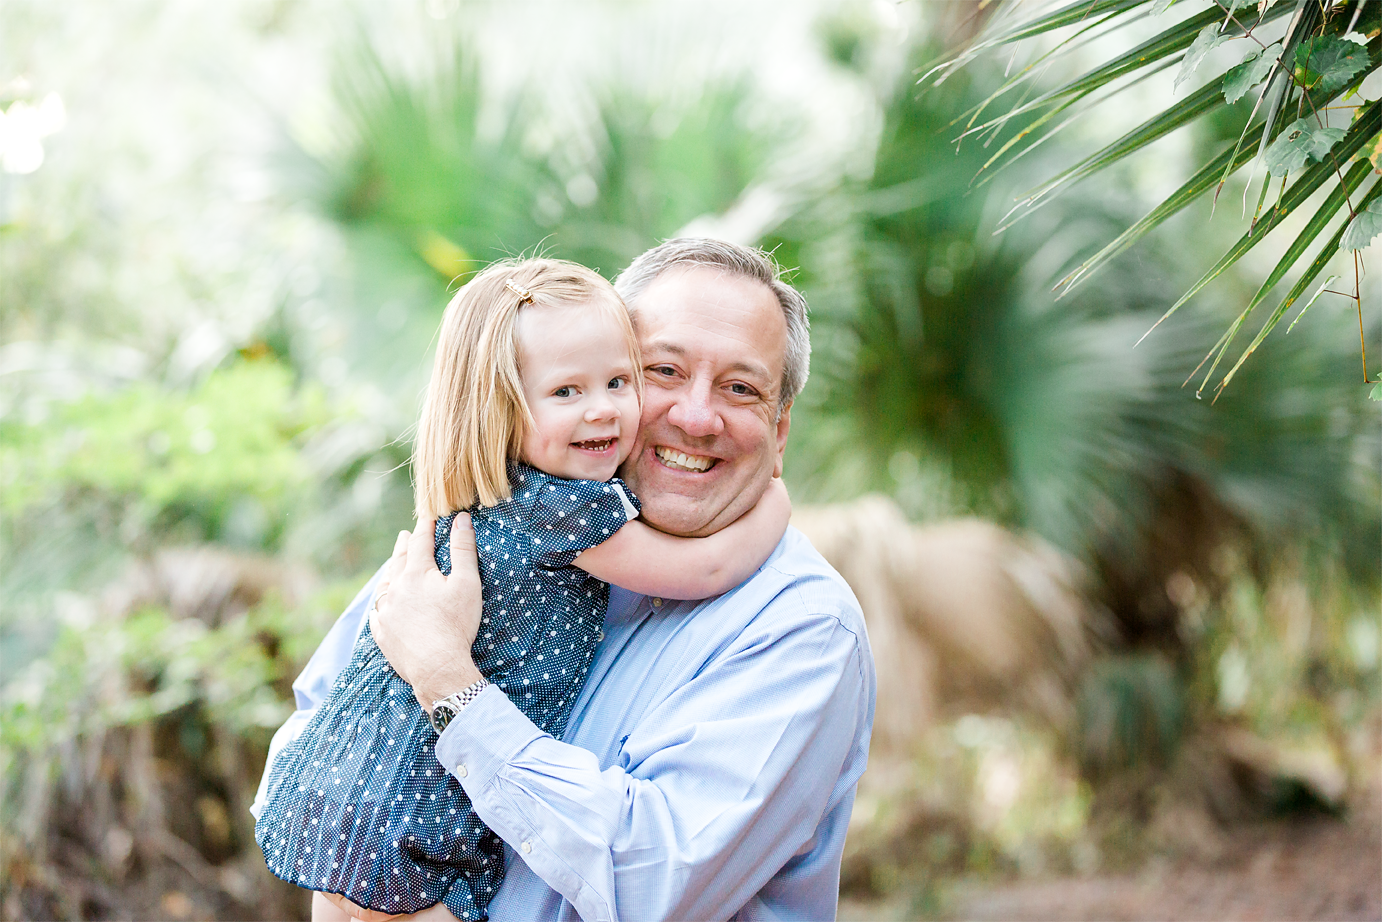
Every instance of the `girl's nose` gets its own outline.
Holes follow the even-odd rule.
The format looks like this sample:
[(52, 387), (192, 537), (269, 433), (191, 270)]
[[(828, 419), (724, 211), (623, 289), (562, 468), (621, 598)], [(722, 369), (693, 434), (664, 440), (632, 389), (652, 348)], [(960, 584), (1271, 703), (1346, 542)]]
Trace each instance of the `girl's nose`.
[(606, 391), (601, 391), (593, 396), (588, 404), (584, 414), (584, 421), (589, 422), (596, 422), (616, 418), (619, 414), (618, 408)]

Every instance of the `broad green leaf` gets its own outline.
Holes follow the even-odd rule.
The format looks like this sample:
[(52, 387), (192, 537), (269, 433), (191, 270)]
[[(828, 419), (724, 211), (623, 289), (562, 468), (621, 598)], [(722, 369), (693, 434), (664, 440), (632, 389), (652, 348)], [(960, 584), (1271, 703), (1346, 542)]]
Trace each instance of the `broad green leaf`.
[(1314, 125), (1309, 117), (1299, 119), (1287, 126), (1265, 152), (1265, 163), (1268, 170), (1273, 176), (1282, 177), (1305, 166), (1309, 160), (1320, 161), (1346, 135), (1346, 128), (1321, 128)]
[(1219, 22), (1213, 22), (1205, 27), (1199, 32), (1183, 58), (1181, 69), (1174, 81), (1173, 89), (1178, 89), (1179, 85), (1191, 75), (1208, 52), (1223, 42), (1225, 37), (1220, 31), (1220, 26)]
[(1332, 35), (1322, 35), (1305, 41), (1296, 49), (1294, 75), (1295, 83), (1307, 89), (1316, 89), (1327, 93), (1346, 85), (1349, 79), (1367, 67), (1370, 59), (1367, 50), (1353, 41)]
[(1243, 97), (1250, 89), (1263, 81), (1271, 70), (1281, 52), (1281, 45), (1277, 43), (1265, 50), (1257, 50), (1245, 57), (1242, 63), (1230, 69), (1225, 75), (1223, 83), (1223, 94), (1227, 103), (1233, 104)]
[(1374, 385), (1369, 394), (1369, 400), (1382, 401), (1382, 382)]
[(1374, 201), (1353, 218), (1341, 239), (1340, 248), (1344, 250), (1360, 250), (1367, 246), (1382, 230), (1382, 201)]

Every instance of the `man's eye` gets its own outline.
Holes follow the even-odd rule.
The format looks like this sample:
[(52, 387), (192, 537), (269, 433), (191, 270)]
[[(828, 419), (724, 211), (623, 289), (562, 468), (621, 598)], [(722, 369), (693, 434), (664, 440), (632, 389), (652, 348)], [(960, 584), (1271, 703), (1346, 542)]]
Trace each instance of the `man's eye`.
[(664, 365), (649, 366), (649, 371), (655, 374), (666, 376), (671, 376), (676, 374), (675, 370), (672, 366)]
[(563, 398), (571, 396), (572, 388), (568, 386), (565, 386), (558, 388), (553, 392), (553, 396)]
[(738, 396), (753, 396), (756, 392), (750, 387), (742, 383), (735, 383), (730, 385), (731, 392)]

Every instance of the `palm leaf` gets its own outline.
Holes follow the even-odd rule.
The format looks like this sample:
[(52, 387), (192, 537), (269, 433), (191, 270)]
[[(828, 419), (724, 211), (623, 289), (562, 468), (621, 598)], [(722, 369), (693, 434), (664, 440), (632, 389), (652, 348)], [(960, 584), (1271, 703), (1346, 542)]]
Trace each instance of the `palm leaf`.
[[(1152, 329), (1168, 318), (1210, 282), (1249, 251), (1335, 174), (1338, 162), (1347, 160), (1382, 128), (1382, 108), (1374, 103), (1369, 105), (1364, 115), (1359, 118), (1329, 156), (1305, 169), (1265, 220), (1250, 228), (1223, 257), (1165, 312)], [(1241, 315), (1238, 326), (1256, 304), (1255, 299)], [(1338, 208), (1345, 196), (1341, 194), (1333, 208)], [(1308, 243), (1308, 239), (1296, 253), (1297, 259)], [(1324, 225), (1322, 221), (1315, 231), (1317, 235)], [(1286, 270), (1278, 264), (1278, 269), (1283, 275)], [(1363, 174), (1357, 174), (1359, 183)]]
[(1230, 174), (1253, 158), (1254, 152), (1234, 148), (1226, 149), (1217, 157), (1194, 174), (1189, 180), (1146, 215), (1061, 280), (1056, 287), (1063, 295), (1073, 289), (1080, 281), (1109, 260), (1128, 249), (1139, 239), (1188, 205), (1201, 194), (1214, 185), (1217, 177), (1227, 167)]
[(1017, 106), (1000, 116), (970, 129), (962, 136), (991, 129), (1004, 123), (1012, 118), (1061, 100), (1084, 95), (1139, 69), (1187, 49), (1205, 26), (1218, 21), (1217, 7), (1166, 30), (1119, 57), (1029, 101)]
[[(1322, 248), (1316, 258), (1274, 311), (1263, 327), (1215, 389), (1220, 393), (1227, 386), (1246, 360), (1260, 345), (1286, 312), (1310, 286), (1337, 253), (1340, 241), (1349, 224), (1345, 220)], [(1344, 182), (1354, 181), (1352, 188), (1356, 188), (1371, 171), (1371, 166), (1367, 161), (1357, 162)], [(1371, 187), (1354, 210), (1361, 211), (1382, 195), (1382, 182), (1377, 182)], [(1326, 215), (1322, 221), (1318, 213), (1312, 225), (1319, 221), (1315, 236), (1332, 215)], [(1254, 300), (1254, 304), (1260, 300), (1265, 291), (1266, 285)], [(1303, 231), (1296, 244), (1301, 244), (1305, 235)], [(1309, 241), (1298, 247), (1302, 253)], [(1335, 210), (1341, 202), (1335, 200), (1334, 205)]]
[[(1025, 194), (1014, 210), (1024, 205), (1033, 205), (1024, 215), (1038, 207), (1042, 199), (1142, 149), (1217, 107), (1221, 92), (1217, 82), (1211, 82), (1182, 101), (1143, 123), (1117, 140)], [(998, 230), (1004, 230), (1013, 223), (1006, 218)]]
[(959, 56), (936, 64), (922, 77), (922, 81), (928, 81), (933, 74), (940, 73), (937, 84), (984, 51), (1006, 44), (1017, 42), (1098, 17), (1115, 17), (1150, 2), (1150, 0), (1077, 0), (1067, 6), (1029, 23), (1024, 23), (1013, 29), (981, 40), (971, 45)]

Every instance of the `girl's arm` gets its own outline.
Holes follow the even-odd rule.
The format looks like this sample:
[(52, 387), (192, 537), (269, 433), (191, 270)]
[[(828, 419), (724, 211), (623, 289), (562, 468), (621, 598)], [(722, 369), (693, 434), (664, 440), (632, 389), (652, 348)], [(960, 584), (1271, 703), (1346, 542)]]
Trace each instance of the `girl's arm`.
[(785, 532), (792, 511), (787, 491), (781, 480), (775, 477), (756, 505), (745, 515), (715, 534), (700, 538), (677, 537), (663, 533), (638, 520), (627, 523), (606, 541), (581, 553), (572, 563), (601, 580), (638, 593), (674, 599), (702, 599), (720, 594), (742, 583), (767, 560)]

